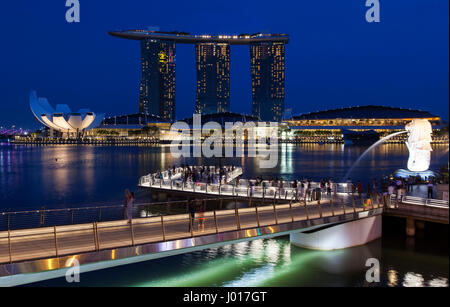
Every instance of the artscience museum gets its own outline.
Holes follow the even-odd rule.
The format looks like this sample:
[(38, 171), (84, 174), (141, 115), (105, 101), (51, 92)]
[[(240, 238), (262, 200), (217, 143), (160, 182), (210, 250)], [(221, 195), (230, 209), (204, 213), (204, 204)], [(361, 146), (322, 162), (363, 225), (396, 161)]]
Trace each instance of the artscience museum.
[(79, 136), (79, 134), (96, 127), (100, 125), (106, 114), (97, 114), (88, 109), (81, 109), (76, 112), (72, 112), (68, 105), (64, 104), (57, 104), (55, 109), (51, 106), (46, 98), (38, 97), (36, 91), (31, 91), (30, 96), (30, 108), (37, 120), (49, 128), (62, 133), (66, 137), (73, 135)]

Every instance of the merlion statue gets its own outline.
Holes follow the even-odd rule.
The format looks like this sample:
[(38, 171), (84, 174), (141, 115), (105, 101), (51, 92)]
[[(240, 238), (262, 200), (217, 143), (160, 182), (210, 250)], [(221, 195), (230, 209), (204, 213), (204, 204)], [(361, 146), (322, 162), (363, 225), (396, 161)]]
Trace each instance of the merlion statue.
[(409, 152), (409, 158), (407, 166), (410, 171), (416, 172), (420, 172), (428, 170), (430, 165), (430, 159), (432, 148), (430, 144), (432, 140), (431, 136), (432, 132), (432, 127), (430, 123), (427, 119), (414, 119), (404, 127), (409, 132), (409, 136), (406, 144), (408, 148)]

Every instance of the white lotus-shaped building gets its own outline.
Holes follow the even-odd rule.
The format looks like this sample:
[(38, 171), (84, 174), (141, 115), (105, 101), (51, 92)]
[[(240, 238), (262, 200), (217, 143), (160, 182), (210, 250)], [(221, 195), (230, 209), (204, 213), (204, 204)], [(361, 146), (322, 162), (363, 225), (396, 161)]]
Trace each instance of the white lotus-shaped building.
[(52, 129), (65, 133), (77, 133), (94, 128), (100, 125), (106, 114), (96, 114), (88, 109), (81, 109), (77, 112), (73, 113), (67, 104), (58, 104), (55, 109), (51, 106), (46, 98), (37, 97), (37, 93), (35, 91), (31, 91), (30, 96), (30, 107), (36, 119), (44, 125)]

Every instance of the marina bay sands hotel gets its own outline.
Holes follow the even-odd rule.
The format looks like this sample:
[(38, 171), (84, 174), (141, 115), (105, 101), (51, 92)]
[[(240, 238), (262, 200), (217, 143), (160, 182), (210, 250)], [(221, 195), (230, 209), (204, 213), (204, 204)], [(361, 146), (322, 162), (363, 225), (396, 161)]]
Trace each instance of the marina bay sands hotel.
[(195, 50), (197, 73), (197, 87), (195, 112), (203, 114), (230, 112), (230, 45), (249, 45), (252, 89), (252, 114), (264, 121), (281, 121), (284, 111), (285, 83), (285, 45), (290, 40), (287, 34), (243, 34), (230, 36), (226, 35), (192, 35), (182, 32), (166, 32), (146, 30), (133, 30), (131, 31), (108, 32), (113, 36), (126, 39), (139, 40), (141, 44), (141, 57), (142, 73), (140, 89), (139, 113), (159, 115), (163, 119), (171, 122), (175, 121), (175, 56), (177, 43), (194, 44)]

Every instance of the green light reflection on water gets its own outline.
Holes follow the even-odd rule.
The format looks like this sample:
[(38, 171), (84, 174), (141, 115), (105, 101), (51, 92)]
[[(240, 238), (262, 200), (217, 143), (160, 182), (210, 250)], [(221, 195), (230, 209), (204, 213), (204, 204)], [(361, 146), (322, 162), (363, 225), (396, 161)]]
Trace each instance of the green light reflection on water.
[(211, 257), (215, 257), (220, 250), (224, 254), (217, 258), (211, 259), (205, 259), (205, 263), (198, 263), (190, 265), (188, 269), (181, 272), (174, 272), (169, 275), (154, 280), (142, 282), (132, 286), (147, 287), (187, 287), (210, 286), (257, 286), (270, 285), (280, 279), (287, 275), (295, 274), (301, 267), (321, 253), (321, 251), (297, 250), (293, 257), (291, 251), (292, 247), (287, 239), (272, 239), (268, 240), (257, 240), (250, 242), (243, 242), (218, 248), (212, 249), (207, 252)]

